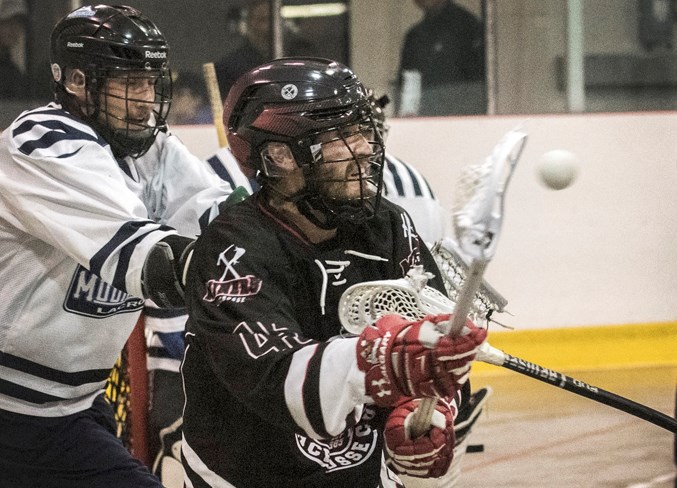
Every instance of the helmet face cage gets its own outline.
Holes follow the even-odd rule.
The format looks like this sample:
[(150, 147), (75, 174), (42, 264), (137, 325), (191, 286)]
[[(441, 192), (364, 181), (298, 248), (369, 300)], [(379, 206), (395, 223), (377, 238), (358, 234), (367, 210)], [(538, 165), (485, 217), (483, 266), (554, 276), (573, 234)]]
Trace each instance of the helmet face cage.
[[(99, 5), (81, 7), (63, 18), (53, 30), (51, 41), (51, 58), (56, 98), (65, 108), (89, 122), (109, 144), (117, 157), (138, 157), (145, 153), (153, 143), (158, 132), (166, 127), (166, 119), (171, 105), (172, 87), (171, 74), (167, 61), (169, 48), (164, 37), (154, 24), (133, 7)], [(84, 73), (87, 101), (83, 104), (65, 89), (64, 85), (67, 69), (79, 69)]]
[[(380, 201), (384, 155), (383, 141), (372, 116), (365, 111), (361, 120), (321, 132), (315, 135), (316, 140), (321, 136), (322, 141), (310, 145), (310, 162), (303, 167), (306, 183), (306, 194), (316, 209), (320, 209), (338, 219), (358, 223), (372, 217), (376, 212)], [(344, 157), (326, 158), (324, 149), (329, 145), (342, 146)], [(369, 145), (369, 150), (356, 154), (353, 141), (361, 139)], [(330, 138), (325, 136), (331, 134)]]
[[(145, 71), (119, 70), (88, 70), (84, 75), (93, 82), (87, 82), (87, 92), (91, 98), (86, 117), (110, 144), (117, 157), (127, 156), (138, 157), (144, 154), (153, 143), (159, 131), (166, 127), (166, 119), (171, 105), (172, 89), (171, 73), (168, 69), (143, 72)], [(136, 119), (131, 115), (135, 112), (129, 105), (149, 105), (150, 117), (143, 119)], [(150, 84), (154, 93), (152, 101), (140, 97), (135, 87)], [(119, 86), (118, 90), (111, 90), (112, 85)], [(121, 111), (116, 107), (125, 107)]]

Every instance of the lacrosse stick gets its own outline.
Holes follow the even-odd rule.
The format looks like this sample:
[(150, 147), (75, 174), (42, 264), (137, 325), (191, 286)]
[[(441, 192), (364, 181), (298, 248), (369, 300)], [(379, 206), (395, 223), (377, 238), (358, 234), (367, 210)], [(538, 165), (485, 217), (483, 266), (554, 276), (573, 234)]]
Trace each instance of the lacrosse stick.
[[(347, 289), (342, 296), (339, 306), (339, 316), (342, 324), (347, 331), (354, 334), (360, 334), (363, 329), (385, 315), (396, 313), (412, 321), (419, 320), (430, 314), (448, 313), (454, 311), (455, 304), (441, 293), (425, 285), (424, 279), (431, 275), (422, 271), (422, 267), (415, 267), (405, 279), (367, 282), (354, 285)], [(677, 433), (677, 420), (649, 407), (560, 373), (511, 355), (493, 347), (486, 341), (478, 350), (477, 360), (511, 370), (614, 408), (652, 423), (673, 433)], [(497, 294), (485, 283), (474, 299), (475, 306), (471, 311), (471, 317), (488, 321), (492, 309), (483, 308), (488, 303), (505, 303), (504, 299)], [(462, 269), (464, 264), (457, 259), (453, 264), (454, 268)], [(442, 259), (454, 260), (454, 256), (448, 252)], [(451, 281), (457, 281), (456, 277), (452, 276)]]
[[(463, 285), (457, 296), (454, 316), (448, 333), (451, 337), (459, 335), (471, 310), (476, 293), (480, 286), (485, 269), (494, 255), (501, 229), (505, 193), (509, 182), (527, 139), (527, 134), (519, 130), (513, 130), (506, 133), (483, 163), (464, 168), (456, 189), (456, 203), (453, 213), (453, 221), (456, 237), (462, 251), (469, 259), (469, 265)], [(423, 399), (412, 420), (411, 433), (416, 436), (428, 430), (436, 404), (436, 399)]]

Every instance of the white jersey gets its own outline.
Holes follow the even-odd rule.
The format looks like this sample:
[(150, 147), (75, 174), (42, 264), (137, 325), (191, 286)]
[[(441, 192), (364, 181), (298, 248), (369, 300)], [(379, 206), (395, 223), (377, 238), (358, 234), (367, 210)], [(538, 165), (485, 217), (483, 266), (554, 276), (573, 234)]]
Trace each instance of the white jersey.
[(430, 244), (443, 239), (447, 234), (450, 217), (447, 211), (443, 208), (433, 192), (429, 184), (422, 174), (412, 166), (391, 155), (386, 153), (385, 158), (385, 165), (383, 174), (384, 188), (384, 195), (391, 201), (404, 208), (411, 217), (418, 232), (425, 242)]
[(222, 182), (175, 137), (161, 132), (149, 152), (139, 159), (115, 159), (108, 145), (92, 128), (53, 103), (21, 114), (0, 136), (0, 281), (3, 295), (0, 304), (0, 409), (36, 416), (63, 416), (88, 408), (96, 395), (103, 391), (108, 374), (134, 326), (142, 308), (141, 272), (146, 257), (153, 244), (176, 232), (171, 226), (180, 228), (185, 235), (199, 234), (198, 220), (205, 212), (216, 214), (216, 204), (230, 193), (230, 186)]

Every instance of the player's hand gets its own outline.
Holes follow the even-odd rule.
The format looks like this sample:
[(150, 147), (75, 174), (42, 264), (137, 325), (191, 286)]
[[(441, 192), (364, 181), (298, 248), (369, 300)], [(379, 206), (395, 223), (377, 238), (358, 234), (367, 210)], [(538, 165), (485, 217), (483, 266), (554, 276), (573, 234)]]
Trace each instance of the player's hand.
[(439, 398), (433, 414), (431, 428), (418, 438), (412, 439), (409, 427), (414, 412), (421, 401), (417, 399), (406, 399), (395, 407), (387, 419), (384, 432), (385, 444), (387, 456), (386, 461), (392, 470), (399, 474), (404, 474), (415, 477), (428, 478), (437, 478), (443, 476), (447, 471), (453, 458), (453, 450), (455, 442), (453, 423), (457, 413), (456, 401)]
[(414, 322), (410, 322), (398, 315), (388, 315), (381, 318), (372, 326), (366, 327), (359, 337), (357, 345), (357, 363), (361, 371), (365, 372), (365, 380), (366, 392), (378, 406), (390, 407), (402, 397), (452, 397), (467, 379), (471, 363), (474, 359), (478, 348), (486, 338), (486, 330), (478, 328), (469, 319), (458, 337), (451, 338), (439, 331), (447, 330), (453, 316), (449, 314), (428, 315), (425, 319)]

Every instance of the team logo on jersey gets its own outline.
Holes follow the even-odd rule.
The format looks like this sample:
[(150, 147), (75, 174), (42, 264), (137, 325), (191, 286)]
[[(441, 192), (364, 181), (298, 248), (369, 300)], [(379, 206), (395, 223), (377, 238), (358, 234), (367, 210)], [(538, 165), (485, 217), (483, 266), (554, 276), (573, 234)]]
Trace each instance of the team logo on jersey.
[(375, 415), (375, 411), (366, 406), (359, 423), (352, 427), (345, 430), (340, 435), (328, 440), (317, 440), (295, 433), (297, 447), (304, 456), (322, 466), (327, 473), (354, 467), (364, 463), (373, 453), (377, 445), (377, 432), (371, 421)]
[(140, 310), (145, 302), (142, 298), (134, 297), (114, 287), (82, 266), (78, 265), (71, 281), (64, 303), (64, 309), (70, 312), (94, 318), (105, 318), (116, 314), (134, 312)]
[(220, 254), (216, 265), (223, 265), (225, 269), (219, 280), (209, 280), (206, 286), (207, 290), (202, 300), (209, 302), (214, 302), (219, 304), (225, 301), (244, 302), (246, 299), (259, 293), (262, 285), (262, 280), (254, 275), (241, 276), (234, 268), (246, 251), (238, 246), (231, 245)]

